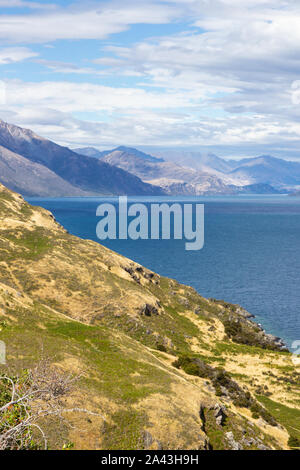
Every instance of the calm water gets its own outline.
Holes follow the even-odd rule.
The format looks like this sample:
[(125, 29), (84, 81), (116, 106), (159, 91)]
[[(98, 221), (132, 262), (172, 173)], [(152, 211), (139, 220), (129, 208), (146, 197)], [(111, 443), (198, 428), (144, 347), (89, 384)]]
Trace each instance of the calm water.
[[(282, 337), (290, 347), (292, 341), (300, 339), (300, 290), (299, 286), (300, 270), (300, 199), (283, 196), (242, 196), (237, 198), (228, 197), (168, 198), (164, 201), (201, 202), (205, 203), (205, 247), (199, 252), (189, 252), (184, 250), (184, 241), (155, 241), (149, 240), (130, 241), (105, 241), (104, 245), (130, 258), (163, 275), (176, 279), (181, 282), (192, 286), (205, 297), (213, 297), (242, 305), (256, 316), (256, 320), (262, 324), (268, 331)], [(56, 218), (69, 232), (82, 238), (98, 241), (96, 237), (96, 226), (99, 219), (96, 216), (96, 207), (104, 200), (99, 198), (37, 199), (29, 198), (32, 204), (42, 206), (52, 212)], [(148, 202), (158, 200), (155, 198), (147, 198)], [(137, 198), (139, 202), (146, 199)], [(104, 199), (110, 202), (115, 199)]]

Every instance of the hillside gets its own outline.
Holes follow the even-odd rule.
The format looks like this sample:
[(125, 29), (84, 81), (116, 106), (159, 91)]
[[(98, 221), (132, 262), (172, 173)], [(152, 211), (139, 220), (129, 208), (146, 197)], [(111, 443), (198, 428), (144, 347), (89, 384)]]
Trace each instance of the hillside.
[(88, 195), (86, 192), (72, 185), (63, 179), (43, 165), (32, 162), (21, 155), (14, 153), (0, 145), (0, 178), (1, 182), (13, 190), (21, 193), (25, 196), (34, 196), (36, 195), (45, 197), (74, 196), (82, 197)]
[[(81, 376), (77, 390), (68, 400), (74, 411), (65, 417), (74, 426), (58, 428), (53, 422), (46, 422), (51, 448), (61, 448), (64, 443), (73, 442), (76, 449), (272, 449), (287, 449), (289, 433), (300, 438), (300, 370), (293, 364), (291, 354), (285, 351), (281, 341), (263, 332), (242, 308), (222, 301), (204, 299), (193, 289), (161, 276), (93, 242), (81, 240), (67, 233), (47, 210), (30, 206), (22, 197), (0, 185), (0, 339), (6, 343), (8, 368), (23, 368), (33, 365), (43, 350), (59, 368)], [(77, 410), (88, 409), (94, 414), (88, 416)]]
[[(56, 144), (35, 134), (29, 130), (18, 127), (0, 120), (0, 166), (0, 181), (10, 188), (18, 191), (25, 195), (43, 196), (48, 195), (62, 196), (129, 195), (158, 195), (163, 194), (161, 190), (143, 182), (137, 177), (119, 168), (114, 167), (95, 158), (79, 155), (68, 148)], [(19, 171), (14, 171), (17, 166)]]

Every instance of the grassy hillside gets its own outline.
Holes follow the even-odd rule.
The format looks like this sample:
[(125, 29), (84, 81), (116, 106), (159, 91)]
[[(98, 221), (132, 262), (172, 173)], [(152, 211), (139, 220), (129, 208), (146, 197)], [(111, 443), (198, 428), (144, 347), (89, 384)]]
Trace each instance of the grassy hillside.
[(193, 289), (163, 277), (93, 242), (81, 240), (68, 234), (46, 210), (30, 206), (18, 195), (0, 186), (0, 337), (7, 345), (7, 366), (2, 366), (1, 372), (11, 369), (21, 370), (36, 363), (43, 351), (58, 368), (80, 375), (77, 388), (67, 400), (71, 408), (86, 409), (94, 414), (87, 415), (79, 411), (66, 414), (66, 418), (73, 426), (58, 426), (50, 421), (46, 423), (51, 448), (60, 448), (70, 442), (78, 449), (241, 449), (288, 448), (289, 434), (300, 435), (300, 371), (293, 365), (290, 353), (283, 351), (280, 342), (264, 333), (256, 324), (247, 319), (242, 308), (221, 301), (204, 299)]

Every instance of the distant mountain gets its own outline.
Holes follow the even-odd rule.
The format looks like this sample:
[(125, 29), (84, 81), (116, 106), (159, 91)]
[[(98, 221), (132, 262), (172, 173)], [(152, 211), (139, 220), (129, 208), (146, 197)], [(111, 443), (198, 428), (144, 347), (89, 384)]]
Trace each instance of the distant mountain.
[(235, 162), (231, 160), (226, 160), (215, 155), (211, 153), (206, 153), (183, 151), (173, 151), (161, 151), (157, 154), (166, 160), (171, 162), (176, 163), (181, 166), (192, 168), (201, 171), (211, 173), (226, 173), (230, 172), (234, 168), (235, 168), (234, 164)]
[(205, 195), (228, 194), (235, 194), (234, 190), (224, 184), (224, 183), (210, 175), (205, 175), (207, 176), (203, 176), (203, 182), (195, 183), (189, 183), (184, 181), (161, 178), (156, 180), (152, 180), (152, 184), (155, 184), (163, 189), (166, 194), (174, 196), (196, 196)]
[(203, 154), (199, 152), (173, 151), (159, 152), (159, 155), (163, 155), (166, 160), (214, 175), (222, 179), (229, 184), (239, 185), (268, 184), (280, 189), (300, 185), (300, 163), (296, 162), (288, 161), (267, 155), (251, 158), (246, 158), (238, 160), (225, 160), (213, 154)]
[(113, 150), (133, 155), (147, 161), (150, 161), (155, 163), (164, 162), (164, 159), (155, 157), (149, 154), (147, 154), (134, 148), (132, 148), (124, 146), (120, 146)]
[(191, 183), (203, 183), (207, 178), (212, 176), (191, 168), (181, 166), (172, 162), (161, 160), (148, 160), (141, 157), (134, 153), (130, 153), (130, 149), (125, 150), (127, 151), (116, 150), (106, 156), (101, 160), (112, 165), (116, 166), (136, 175), (144, 181), (149, 181), (161, 179), (163, 178)]
[(79, 154), (101, 159), (115, 152), (119, 152), (128, 154), (133, 155), (140, 158), (144, 160), (150, 161), (158, 163), (165, 161), (161, 158), (158, 158), (151, 155), (138, 150), (137, 149), (124, 146), (120, 146), (112, 150), (100, 151), (93, 147), (79, 148), (75, 149), (74, 151)]
[(100, 159), (111, 152), (111, 150), (107, 151), (100, 151), (93, 147), (87, 147), (83, 148), (77, 148), (73, 149), (74, 152), (79, 154), (82, 155), (95, 158), (99, 158)]
[[(22, 186), (25, 194), (39, 195), (50, 194), (70, 196), (87, 195), (159, 195), (163, 193), (161, 189), (143, 182), (138, 177), (95, 158), (79, 155), (68, 148), (56, 144), (35, 134), (31, 131), (0, 121), (0, 146), (13, 153), (7, 155), (2, 149), (2, 166), (0, 176), (0, 181), (5, 183), (8, 187), (22, 192)], [(13, 154), (23, 158), (19, 160), (18, 173), (12, 176), (13, 166), (8, 164), (8, 159), (13, 160)], [(39, 181), (39, 175), (43, 171), (44, 178), (43, 190), (34, 183)], [(51, 178), (47, 179), (46, 174), (51, 174)]]
[(249, 183), (266, 183), (278, 187), (289, 185), (300, 185), (300, 163), (288, 161), (269, 156), (259, 156), (261, 157), (246, 159), (242, 160), (236, 163), (236, 168), (231, 171), (230, 175), (243, 180), (247, 179)]
[(241, 186), (231, 185), (227, 186), (232, 189), (234, 194), (280, 194), (285, 193), (285, 191), (277, 189), (272, 186), (268, 184), (262, 183), (258, 183), (254, 184)]
[(269, 156), (236, 160), (224, 160), (213, 154), (199, 154), (191, 152), (168, 154), (162, 159), (130, 147), (120, 146), (113, 150), (100, 151), (92, 147), (78, 148), (76, 152), (41, 137), (30, 130), (0, 121), (0, 181), (8, 187), (25, 195), (38, 196), (80, 196), (125, 195), (162, 195), (166, 194), (179, 195), (229, 194), (252, 193), (276, 193), (286, 188), (290, 192), (300, 186), (300, 163), (286, 161)]
[(197, 170), (192, 168), (181, 166), (175, 162), (161, 160), (151, 161), (139, 157), (136, 153), (130, 153), (130, 149), (126, 149), (126, 151), (116, 150), (102, 158), (102, 160), (112, 165), (123, 169), (131, 173), (136, 175), (144, 181), (160, 187), (168, 194), (173, 195), (194, 195), (217, 194), (232, 194), (246, 192), (253, 193), (261, 191), (263, 193), (276, 193), (277, 191), (269, 185), (248, 185), (244, 188), (242, 185), (234, 184), (236, 180), (228, 177), (220, 172), (220, 177), (216, 174)]

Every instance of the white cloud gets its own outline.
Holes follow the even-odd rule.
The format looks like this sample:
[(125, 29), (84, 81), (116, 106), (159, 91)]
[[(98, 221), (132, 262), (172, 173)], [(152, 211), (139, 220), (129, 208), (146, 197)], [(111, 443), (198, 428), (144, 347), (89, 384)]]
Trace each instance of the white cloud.
[(95, 68), (85, 67), (81, 67), (71, 63), (58, 61), (52, 61), (41, 59), (39, 59), (34, 61), (46, 67), (56, 73), (68, 74), (91, 75), (102, 75), (106, 73), (104, 71), (96, 70)]
[(0, 49), (0, 65), (18, 62), (34, 57), (38, 56), (38, 54), (25, 47), (10, 47), (8, 48), (4, 48)]
[(0, 16), (0, 38), (7, 42), (18, 43), (50, 42), (61, 39), (101, 39), (106, 38), (110, 35), (124, 31), (132, 24), (164, 24), (179, 16), (180, 12), (177, 8), (171, 5), (160, 4), (150, 0), (141, 2), (120, 2), (108, 4), (101, 2), (93, 2), (84, 6), (79, 6), (75, 4), (71, 8), (59, 9), (53, 12), (41, 13), (36, 13), (24, 15), (4, 15)]
[(18, 8), (18, 7), (22, 8), (26, 8), (44, 10), (55, 9), (57, 5), (53, 4), (48, 4), (44, 3), (34, 2), (23, 0), (0, 0), (0, 7), (7, 8)]
[[(44, 81), (40, 83), (25, 83), (17, 80), (7, 82), (7, 106), (1, 113), (20, 125), (27, 124), (42, 134), (66, 144), (79, 145), (108, 145), (112, 143), (178, 145), (243, 145), (280, 145), (283, 149), (300, 143), (299, 81), (300, 77), (300, 4), (298, 0), (153, 0), (116, 2), (79, 2), (75, 5), (46, 12), (35, 11), (25, 15), (4, 15), (0, 17), (0, 39), (12, 43), (47, 43), (60, 39), (104, 39), (115, 33), (125, 31), (133, 24), (161, 24), (179, 21), (185, 22), (185, 31), (171, 35), (145, 39), (135, 44), (104, 47), (93, 62), (101, 67), (101, 71), (87, 62), (80, 64), (42, 59), (38, 62), (56, 73), (86, 75), (86, 83)], [(138, 86), (116, 87), (88, 83), (89, 75), (101, 76), (105, 74), (107, 79), (116, 75), (125, 77), (132, 76), (140, 78)], [(6, 57), (0, 54), (0, 63), (19, 60), (30, 50), (23, 48), (6, 48), (20, 52)], [(80, 116), (88, 115), (94, 122), (85, 122)], [(94, 42), (98, 52), (101, 44)]]
[[(0, 114), (2, 118), (19, 125), (31, 128), (38, 133), (62, 144), (74, 146), (91, 145), (104, 147), (122, 144), (139, 146), (146, 145), (182, 146), (187, 145), (235, 145), (273, 145), (275, 141), (283, 147), (287, 141), (299, 144), (300, 124), (290, 120), (285, 116), (276, 118), (262, 114), (220, 116), (213, 118), (202, 113), (193, 100), (192, 94), (176, 92), (169, 93), (157, 92), (147, 92), (143, 90), (116, 88), (87, 84), (79, 84), (68, 82), (23, 83), (19, 81), (6, 82), (8, 99), (5, 106), (0, 106)], [(93, 121), (84, 121), (79, 115), (91, 112), (93, 117)]]
[[(105, 48), (109, 55), (97, 58), (94, 62), (110, 69), (113, 74), (139, 75), (147, 80), (141, 80), (141, 85), (193, 92), (206, 98), (207, 108), (213, 113), (222, 110), (233, 114), (252, 113), (271, 116), (275, 120), (279, 113), (288, 119), (299, 118), (299, 112), (292, 100), (291, 86), (300, 76), (300, 3), (293, 0), (251, 0), (243, 2), (239, 0), (216, 0), (212, 1), (198, 0), (170, 0), (163, 2), (186, 6), (186, 15), (193, 13), (193, 23), (202, 30), (194, 29), (168, 36), (143, 41), (128, 47), (109, 46)], [(202, 100), (202, 107), (206, 104)]]
[(196, 95), (193, 93), (182, 93), (149, 91), (139, 88), (122, 88), (112, 87), (87, 83), (76, 83), (64, 81), (58, 82), (51, 81), (43, 82), (23, 82), (19, 80), (6, 80), (7, 97), (7, 106), (13, 106), (50, 107), (58, 110), (62, 112), (85, 112), (112, 111), (141, 109), (142, 110), (157, 108), (161, 110), (196, 106), (195, 101)]

